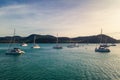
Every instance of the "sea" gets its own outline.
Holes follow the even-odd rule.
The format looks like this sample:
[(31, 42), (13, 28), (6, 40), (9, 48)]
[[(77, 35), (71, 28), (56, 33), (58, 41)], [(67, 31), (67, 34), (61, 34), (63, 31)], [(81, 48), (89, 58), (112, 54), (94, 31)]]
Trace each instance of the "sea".
[(8, 48), (8, 44), (0, 44), (0, 80), (120, 80), (120, 44), (117, 44), (117, 46), (112, 46), (108, 48), (112, 51), (109, 53), (103, 53), (95, 52), (95, 47), (99, 44), (78, 44), (80, 45), (79, 47), (71, 48), (67, 48), (66, 46), (70, 44), (59, 44), (63, 46), (63, 49), (53, 49), (53, 46), (55, 46), (55, 44), (38, 44), (42, 47), (39, 49), (32, 49), (33, 44), (28, 44), (28, 46), (26, 47), (21, 47), (20, 44), (16, 44), (17, 46), (18, 47), (25, 51), (25, 54), (19, 55), (6, 55), (5, 53)]

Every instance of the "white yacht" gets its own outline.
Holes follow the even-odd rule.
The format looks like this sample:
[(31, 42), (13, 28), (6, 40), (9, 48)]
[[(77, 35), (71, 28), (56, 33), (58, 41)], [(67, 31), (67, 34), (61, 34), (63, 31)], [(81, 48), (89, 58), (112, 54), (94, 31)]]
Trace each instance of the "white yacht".
[(109, 46), (105, 44), (103, 44), (101, 43), (102, 41), (102, 28), (101, 30), (101, 36), (100, 44), (98, 48), (96, 46), (95, 51), (96, 52), (110, 52), (110, 49), (108, 49)]
[(20, 45), (25, 47), (29, 45), (26, 43), (23, 43)]
[(34, 46), (33, 44), (32, 48), (39, 49), (40, 47), (37, 43), (36, 45), (35, 39), (36, 41), (36, 36), (34, 36)]
[(9, 48), (6, 52), (7, 55), (19, 55), (25, 53), (24, 51), (19, 48), (13, 46), (15, 43), (15, 28), (14, 31), (14, 35), (10, 43)]
[(5, 53), (8, 55), (19, 55), (25, 53), (24, 51), (23, 51), (19, 48), (12, 48), (14, 49), (10, 49)]
[(107, 47), (103, 47), (99, 46), (99, 48), (95, 48), (95, 52), (110, 52), (110, 51)]
[(79, 47), (79, 44), (78, 43), (74, 43), (74, 47)]
[(35, 45), (31, 47), (33, 48), (37, 48), (36, 49), (41, 47), (37, 44), (33, 44)]

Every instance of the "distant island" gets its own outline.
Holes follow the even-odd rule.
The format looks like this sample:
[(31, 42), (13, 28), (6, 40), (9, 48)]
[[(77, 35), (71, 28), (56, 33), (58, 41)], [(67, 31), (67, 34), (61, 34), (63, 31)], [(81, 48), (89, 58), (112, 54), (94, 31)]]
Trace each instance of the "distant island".
[[(31, 35), (26, 37), (16, 36), (15, 37), (16, 43), (24, 43), (22, 42), (29, 43), (33, 43), (34, 36), (36, 36), (36, 43), (55, 43), (56, 41), (56, 37), (51, 35), (43, 35), (33, 34)], [(66, 37), (61, 37), (57, 38), (59, 39), (59, 43), (70, 43), (68, 42), (75, 43), (99, 43), (100, 42), (101, 34), (100, 35), (86, 36), (72, 38)], [(104, 43), (119, 43), (120, 41), (120, 40), (117, 40), (111, 37), (104, 34), (102, 34), (102, 38), (103, 38), (101, 42)], [(0, 37), (0, 43), (9, 43), (12, 38), (12, 36), (8, 36), (4, 37)]]

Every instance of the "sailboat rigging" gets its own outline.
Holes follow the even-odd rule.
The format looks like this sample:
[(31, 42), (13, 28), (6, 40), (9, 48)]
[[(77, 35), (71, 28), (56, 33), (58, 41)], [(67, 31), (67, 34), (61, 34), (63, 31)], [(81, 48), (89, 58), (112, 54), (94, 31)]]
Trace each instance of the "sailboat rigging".
[(15, 30), (14, 28), (14, 33), (12, 39), (10, 43), (10, 45), (6, 53), (8, 55), (19, 55), (25, 53), (24, 51), (19, 48), (18, 48), (12, 45), (14, 44), (15, 46)]
[(106, 44), (102, 44), (102, 28), (101, 30), (101, 35), (100, 44), (98, 48), (96, 46), (95, 51), (96, 52), (110, 52), (110, 48), (109, 50), (108, 47)]
[(34, 46), (33, 44), (32, 48), (36, 48), (37, 49), (41, 47), (37, 44), (36, 43), (36, 36), (34, 36)]
[(58, 38), (58, 33), (56, 38), (57, 40), (56, 41), (56, 45), (52, 48), (57, 49), (62, 49), (62, 47), (63, 46), (59, 45), (58, 41), (59, 43)]

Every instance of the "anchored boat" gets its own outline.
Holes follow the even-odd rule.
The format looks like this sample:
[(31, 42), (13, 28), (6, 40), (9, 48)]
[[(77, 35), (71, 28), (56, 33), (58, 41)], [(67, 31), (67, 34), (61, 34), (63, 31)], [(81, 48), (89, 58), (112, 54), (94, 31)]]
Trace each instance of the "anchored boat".
[(8, 50), (6, 52), (7, 55), (19, 55), (25, 53), (24, 51), (17, 47), (15, 47), (15, 28), (14, 30), (14, 34), (10, 43)]
[(35, 39), (36, 41), (36, 36), (34, 36), (34, 46), (33, 44), (32, 48), (39, 49), (40, 47), (37, 43), (36, 45)]
[(110, 49), (107, 47), (110, 47), (106, 44), (102, 44), (101, 41), (102, 43), (102, 28), (101, 30), (101, 37), (100, 44), (98, 48), (96, 46), (95, 51), (96, 52), (110, 52)]

